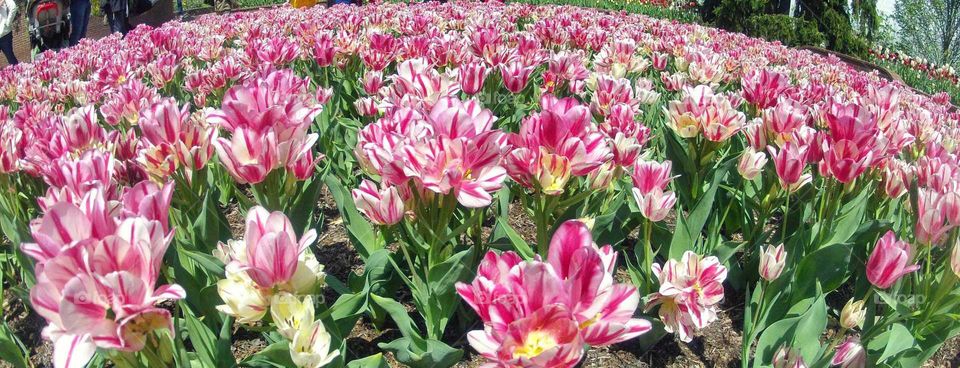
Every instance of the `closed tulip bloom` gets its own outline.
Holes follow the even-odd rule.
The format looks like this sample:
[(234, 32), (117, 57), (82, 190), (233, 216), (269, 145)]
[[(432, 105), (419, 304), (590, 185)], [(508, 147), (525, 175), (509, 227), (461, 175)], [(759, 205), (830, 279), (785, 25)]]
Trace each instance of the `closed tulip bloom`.
[(798, 145), (793, 142), (787, 142), (780, 150), (770, 145), (767, 148), (775, 164), (776, 172), (782, 186), (792, 191), (804, 184), (807, 179), (803, 173), (806, 166), (808, 147)]
[(368, 71), (363, 77), (360, 81), (364, 91), (368, 96), (373, 96), (378, 94), (380, 88), (383, 84), (383, 76), (382, 72), (378, 71)]
[(634, 165), (631, 177), (634, 187), (642, 194), (646, 194), (658, 189), (662, 191), (666, 190), (673, 177), (672, 175), (672, 162), (668, 160), (663, 162), (650, 161), (640, 159)]
[(316, 320), (310, 325), (304, 325), (297, 331), (290, 344), (290, 351), (291, 359), (296, 366), (300, 368), (319, 368), (328, 364), (339, 355), (340, 351), (331, 345), (331, 337), (320, 320)]
[(785, 267), (786, 255), (783, 243), (775, 247), (768, 245), (766, 249), (760, 254), (759, 272), (761, 277), (768, 281), (773, 281), (779, 277)]
[(775, 354), (771, 365), (775, 368), (806, 368), (807, 366), (798, 350), (786, 346), (782, 346)]
[(532, 72), (535, 68), (526, 66), (521, 61), (515, 61), (507, 64), (500, 65), (500, 69), (503, 82), (508, 91), (515, 93), (521, 92), (526, 86)]
[(852, 297), (844, 306), (841, 312), (840, 323), (843, 328), (850, 329), (861, 326), (865, 320), (866, 310), (864, 307), (865, 301), (863, 300), (854, 300)]
[(489, 75), (490, 71), (484, 63), (476, 61), (460, 65), (458, 69), (458, 81), (463, 92), (469, 95), (473, 95), (479, 92), (483, 89), (485, 79)]
[(649, 220), (655, 222), (663, 221), (672, 211), (677, 199), (674, 192), (664, 192), (659, 189), (655, 189), (646, 194), (642, 194), (638, 188), (633, 188), (632, 193), (642, 215)]
[(737, 169), (741, 176), (745, 179), (752, 180), (762, 173), (764, 167), (768, 160), (765, 153), (756, 151), (752, 147), (748, 147), (742, 154)]
[(353, 198), (358, 210), (374, 223), (378, 225), (392, 225), (398, 223), (403, 217), (405, 208), (404, 203), (395, 187), (389, 186), (384, 186), (383, 189), (379, 189), (376, 184), (368, 180), (364, 180), (361, 184), (359, 188), (352, 191)]
[(913, 255), (911, 245), (904, 241), (898, 239), (893, 231), (888, 231), (884, 236), (879, 239), (867, 262), (866, 269), (868, 280), (875, 286), (880, 289), (887, 289), (900, 279), (904, 275), (917, 270), (921, 267), (916, 264), (911, 264)]
[(838, 346), (835, 354), (831, 361), (831, 365), (838, 366), (842, 368), (862, 368), (866, 366), (866, 359), (867, 361), (866, 351), (860, 343), (859, 338), (850, 336), (843, 343)]

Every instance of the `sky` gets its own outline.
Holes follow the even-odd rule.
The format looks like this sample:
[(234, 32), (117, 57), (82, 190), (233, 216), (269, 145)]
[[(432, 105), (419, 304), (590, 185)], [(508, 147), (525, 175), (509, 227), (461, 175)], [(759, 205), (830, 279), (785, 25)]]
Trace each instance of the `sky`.
[(896, 0), (878, 0), (877, 5), (878, 11), (886, 15), (893, 15)]

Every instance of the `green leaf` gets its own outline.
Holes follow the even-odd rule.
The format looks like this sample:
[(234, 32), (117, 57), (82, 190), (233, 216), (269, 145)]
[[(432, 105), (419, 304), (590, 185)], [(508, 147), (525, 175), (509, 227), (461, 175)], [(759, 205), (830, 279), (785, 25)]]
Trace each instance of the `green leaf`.
[(291, 205), (287, 213), (294, 228), (300, 234), (306, 233), (307, 229), (313, 228), (315, 224), (312, 223), (314, 215), (323, 185), (323, 180), (314, 177), (303, 189)]
[(383, 349), (392, 352), (398, 361), (403, 364), (412, 368), (427, 368), (450, 367), (460, 361), (463, 354), (462, 350), (452, 348), (444, 343), (436, 340), (425, 340), (421, 343), (425, 345), (422, 349), (408, 337), (403, 337), (387, 344), (383, 343), (377, 345)]
[(218, 259), (209, 254), (202, 253), (185, 249), (179, 249), (180, 253), (195, 262), (201, 268), (213, 275), (224, 275), (225, 273), (224, 264)]
[(809, 362), (817, 361), (816, 357), (820, 349), (819, 339), (826, 326), (827, 318), (827, 310), (824, 295), (820, 294), (812, 303), (805, 301), (800, 304), (810, 304), (803, 314), (794, 317), (782, 319), (768, 326), (760, 336), (756, 346), (753, 367), (768, 366), (777, 350), (783, 346), (790, 346), (800, 350), (805, 360)]
[(824, 244), (835, 244), (848, 242), (853, 234), (857, 232), (863, 222), (863, 218), (867, 208), (868, 200), (873, 191), (864, 190), (851, 200), (842, 206), (839, 215), (831, 221), (834, 226), (832, 229), (833, 236)]
[(676, 228), (675, 232), (670, 244), (669, 254), (669, 258), (674, 259), (680, 259), (685, 251), (694, 250), (694, 244), (698, 241), (703, 230), (711, 213), (719, 186), (728, 173), (725, 169), (720, 168), (714, 171), (714, 175), (709, 188), (705, 193), (701, 195), (692, 211), (686, 217), (678, 216)]
[(333, 175), (324, 175), (323, 181), (329, 189), (337, 204), (349, 236), (357, 251), (365, 261), (373, 252), (383, 248), (376, 236), (374, 227), (362, 216), (355, 206), (349, 191), (341, 184), (340, 180)]
[(410, 339), (412, 343), (416, 344), (419, 348), (426, 349), (425, 341), (417, 330), (416, 324), (407, 312), (403, 305), (393, 299), (386, 298), (376, 295), (370, 294), (370, 301), (384, 309), (392, 318), (403, 336)]
[(29, 363), (21, 348), (22, 344), (12, 330), (7, 326), (6, 322), (0, 323), (0, 357), (6, 362), (17, 368), (25, 368), (29, 366)]
[[(508, 220), (498, 217), (491, 238), (491, 246), (500, 245), (506, 245), (514, 250), (522, 257), (527, 260), (533, 259), (533, 258), (536, 253), (522, 237), (508, 222)], [(501, 241), (506, 240), (507, 242)]]
[(390, 368), (383, 356), (381, 352), (361, 359), (351, 361), (347, 364), (347, 368)]
[(831, 292), (840, 286), (849, 276), (849, 265), (852, 249), (851, 244), (841, 243), (821, 248), (811, 253), (802, 259), (795, 273), (796, 290), (794, 300), (806, 296), (819, 282), (824, 293)]
[(880, 353), (876, 360), (877, 363), (881, 363), (894, 356), (915, 346), (915, 339), (907, 327), (900, 323), (894, 323), (886, 330), (870, 340), (867, 344), (867, 349), (873, 354)]
[(204, 365), (208, 367), (231, 367), (236, 364), (231, 351), (231, 343), (229, 339), (222, 339), (217, 337), (209, 327), (197, 318), (189, 308), (186, 303), (180, 302), (181, 308), (186, 319), (186, 325), (190, 340)]
[(281, 341), (272, 344), (263, 350), (249, 357), (239, 364), (240, 366), (254, 368), (287, 368), (296, 366), (291, 359), (289, 348), (289, 343), (285, 341)]

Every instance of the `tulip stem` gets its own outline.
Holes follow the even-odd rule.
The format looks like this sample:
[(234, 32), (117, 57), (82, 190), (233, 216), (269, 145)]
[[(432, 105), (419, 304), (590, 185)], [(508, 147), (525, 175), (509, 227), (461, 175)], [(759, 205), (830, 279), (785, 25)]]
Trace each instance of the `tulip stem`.
[(787, 231), (789, 208), (790, 210), (790, 195), (789, 190), (786, 195), (786, 198), (783, 213), (783, 219), (781, 229), (781, 244), (784, 244), (785, 242)]
[(652, 290), (653, 275), (652, 270), (653, 258), (652, 243), (651, 241), (653, 221), (649, 220), (645, 220), (644, 229), (644, 237), (645, 241), (644, 252), (644, 258), (645, 265), (644, 270), (647, 274), (647, 281), (648, 285), (645, 286), (647, 291)]

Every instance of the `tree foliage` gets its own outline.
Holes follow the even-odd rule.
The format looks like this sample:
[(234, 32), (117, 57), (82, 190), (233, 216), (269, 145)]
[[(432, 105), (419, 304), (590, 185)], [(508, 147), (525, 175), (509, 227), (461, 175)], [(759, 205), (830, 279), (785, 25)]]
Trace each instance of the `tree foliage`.
[(894, 17), (900, 29), (899, 36), (898, 48), (908, 54), (925, 58), (938, 64), (960, 66), (960, 0), (898, 0), (895, 10)]

